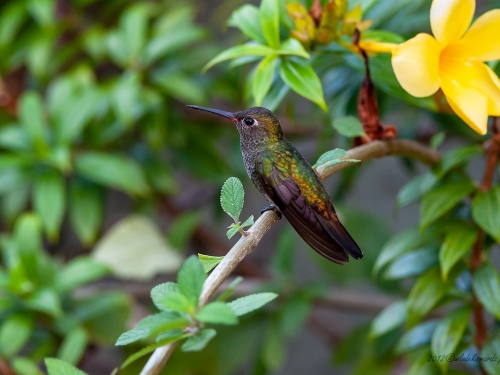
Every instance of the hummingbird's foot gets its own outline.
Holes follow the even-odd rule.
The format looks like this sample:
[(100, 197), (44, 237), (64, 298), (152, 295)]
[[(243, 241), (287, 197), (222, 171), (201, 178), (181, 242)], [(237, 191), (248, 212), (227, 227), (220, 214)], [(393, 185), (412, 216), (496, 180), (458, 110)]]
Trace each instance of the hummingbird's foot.
[(266, 207), (261, 210), (261, 214), (262, 214), (267, 211), (274, 211), (278, 217), (279, 220), (281, 220), (282, 216), (282, 214), (280, 210), (276, 207), (272, 205)]

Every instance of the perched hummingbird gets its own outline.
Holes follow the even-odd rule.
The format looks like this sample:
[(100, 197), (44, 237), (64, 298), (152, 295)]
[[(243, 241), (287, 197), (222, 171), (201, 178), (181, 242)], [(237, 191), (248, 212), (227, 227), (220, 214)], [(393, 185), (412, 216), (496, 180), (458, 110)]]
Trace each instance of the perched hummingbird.
[(280, 218), (282, 213), (297, 232), (314, 250), (327, 259), (336, 263), (343, 264), (349, 261), (348, 253), (355, 259), (360, 259), (363, 255), (361, 250), (340, 222), (326, 190), (310, 165), (291, 143), (285, 139), (278, 119), (270, 110), (260, 107), (256, 107), (233, 113), (220, 110), (192, 105), (188, 107), (213, 113), (231, 119), (235, 124), (240, 134), (240, 143), (245, 167), (249, 176), (256, 187), (267, 199), (272, 204), (261, 211), (274, 210)]

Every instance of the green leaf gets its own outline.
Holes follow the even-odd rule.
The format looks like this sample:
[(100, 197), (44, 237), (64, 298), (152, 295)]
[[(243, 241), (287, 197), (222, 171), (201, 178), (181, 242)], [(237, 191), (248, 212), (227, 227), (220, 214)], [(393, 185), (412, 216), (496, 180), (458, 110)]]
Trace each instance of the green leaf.
[(47, 125), (45, 122), (45, 116), (43, 112), (43, 105), (42, 100), (39, 94), (33, 91), (28, 91), (23, 94), (20, 100), (19, 106), (20, 104), (19, 112), (21, 123), (28, 133), (37, 151), (41, 152), (46, 151), (48, 147), (47, 142)]
[(440, 249), (439, 256), (441, 267), (441, 272), (443, 280), (446, 280), (450, 271), (457, 262), (465, 256), (472, 247), (477, 237), (477, 230), (469, 226), (459, 225), (451, 228), (446, 235), (443, 243)]
[(484, 154), (481, 146), (477, 145), (471, 145), (467, 146), (456, 148), (445, 154), (442, 158), (440, 166), (441, 166), (440, 174), (443, 175), (458, 165), (462, 165), (467, 163), (471, 160)]
[(432, 137), (429, 143), (431, 148), (436, 149), (444, 142), (446, 135), (444, 131), (440, 132), (439, 132), (432, 136)]
[(173, 282), (168, 282), (157, 285), (151, 291), (151, 298), (156, 307), (160, 310), (165, 311), (169, 310), (162, 302), (164, 297), (169, 294), (174, 293), (179, 293), (179, 289), (177, 284)]
[(241, 225), (242, 228), (246, 227), (251, 226), (254, 224), (254, 218), (252, 214), (248, 219), (244, 221)]
[(46, 375), (39, 368), (38, 363), (31, 359), (26, 357), (15, 357), (11, 362), (12, 368), (17, 375)]
[(217, 266), (224, 258), (224, 256), (213, 256), (201, 254), (197, 254), (200, 260), (201, 261), (205, 272), (207, 273), (209, 272)]
[(438, 177), (430, 171), (415, 177), (402, 187), (398, 193), (397, 200), (399, 207), (404, 207), (415, 202), (422, 197), (422, 195), (428, 192), (434, 185), (438, 181)]
[(170, 243), (174, 248), (181, 250), (185, 249), (192, 237), (194, 232), (200, 223), (201, 221), (201, 217), (200, 213), (193, 211), (188, 211), (190, 212), (185, 212), (178, 217), (171, 223), (169, 227), (167, 236)]
[(78, 364), (86, 349), (88, 341), (86, 331), (81, 327), (77, 327), (68, 333), (64, 338), (58, 351), (57, 357), (60, 359), (70, 363), (74, 365)]
[(258, 293), (239, 298), (233, 301), (228, 303), (228, 304), (234, 311), (237, 316), (241, 316), (258, 309), (276, 298), (278, 295), (274, 293)]
[(239, 232), (242, 228), (240, 224), (233, 223), (227, 228), (229, 228), (226, 234), (229, 240), (230, 239), (235, 235), (235, 234)]
[(333, 165), (341, 163), (350, 162), (360, 162), (356, 159), (340, 159), (348, 155), (345, 150), (338, 148), (328, 151), (321, 155), (318, 160), (313, 166), (313, 169), (317, 169), (318, 167), (323, 166), (322, 169), (325, 169)]
[(381, 311), (378, 316), (374, 319), (371, 325), (369, 336), (372, 339), (391, 331), (397, 327), (403, 325), (407, 318), (407, 312), (406, 303), (403, 299), (392, 303)]
[[(464, 307), (453, 311), (442, 319), (437, 326), (433, 334), (431, 346), (432, 354), (438, 356), (446, 355), (454, 352), (458, 346), (467, 327), (471, 313), (471, 309), (468, 307)], [(446, 373), (449, 363), (446, 361), (438, 361), (437, 364), (441, 369), (443, 373)]]
[(213, 329), (205, 329), (198, 334), (190, 337), (186, 341), (181, 348), (184, 352), (190, 352), (199, 351), (203, 350), (211, 339), (216, 336), (216, 331)]
[(149, 4), (145, 3), (136, 3), (131, 6), (124, 12), (120, 18), (120, 28), (122, 40), (124, 41), (125, 51), (125, 55), (129, 63), (133, 62), (134, 60), (138, 58), (145, 44), (147, 28), (148, 16), (150, 8)]
[(185, 296), (179, 292), (175, 293), (169, 293), (163, 296), (160, 303), (168, 309), (170, 309), (181, 312), (194, 312), (197, 304), (191, 301)]
[(2, 16), (0, 18), (0, 45), (3, 46), (11, 43), (21, 27), (23, 23), (28, 16), (24, 3), (13, 2), (15, 3), (6, 4), (3, 8)]
[(45, 363), (49, 375), (87, 375), (87, 374), (68, 363), (62, 360), (54, 358), (46, 358)]
[(73, 181), (70, 188), (69, 211), (69, 218), (73, 229), (84, 246), (89, 246), (93, 244), (97, 238), (104, 216), (103, 212), (104, 206), (104, 198), (102, 189), (93, 184)]
[(203, 307), (200, 312), (196, 313), (196, 319), (205, 323), (223, 324), (232, 325), (237, 324), (238, 320), (235, 311), (227, 304), (223, 302), (218, 301), (212, 302)]
[(399, 279), (419, 275), (438, 263), (438, 254), (435, 247), (424, 248), (424, 247), (404, 254), (395, 260), (388, 266), (383, 275), (384, 279)]
[(98, 152), (83, 152), (75, 156), (75, 168), (77, 173), (91, 180), (109, 187), (119, 189), (134, 195), (145, 195), (149, 192), (149, 188), (142, 170), (139, 164), (132, 159), (122, 155)]
[(239, 284), (243, 281), (243, 278), (241, 276), (237, 276), (230, 284), (226, 290), (222, 292), (218, 298), (216, 299), (219, 301), (225, 301), (233, 294), (236, 287)]
[(33, 199), (34, 209), (40, 217), (49, 238), (52, 242), (58, 241), (60, 228), (63, 219), (65, 207), (65, 184), (63, 176), (60, 173), (53, 170), (49, 170), (38, 175), (35, 180), (33, 188)]
[(30, 213), (25, 213), (17, 220), (14, 229), (14, 236), (19, 253), (22, 258), (23, 264), (32, 280), (36, 281), (40, 281), (39, 262), (42, 255), (42, 246), (41, 223), (37, 215)]
[(332, 123), (333, 127), (342, 135), (350, 138), (359, 137), (367, 137), (365, 133), (362, 125), (360, 121), (357, 117), (351, 116), (347, 116), (334, 119)]
[(246, 45), (241, 45), (230, 48), (222, 52), (207, 63), (204, 67), (202, 71), (205, 72), (210, 68), (219, 63), (228, 60), (234, 59), (245, 56), (267, 56), (273, 54), (275, 54), (275, 50), (267, 46), (262, 45), (258, 44), (244, 44)]
[(201, 261), (197, 257), (193, 255), (188, 258), (184, 263), (178, 274), (177, 280), (179, 289), (180, 292), (192, 302), (197, 304), (205, 281), (207, 276), (204, 270)]
[[(487, 343), (483, 348), (481, 352), (481, 357), (491, 358), (495, 358), (500, 352), (500, 338), (495, 338)], [(497, 362), (493, 361), (483, 361), (482, 364), (488, 374), (493, 375), (500, 375), (500, 367)]]
[(54, 0), (29, 0), (27, 3), (27, 7), (29, 11), (36, 20), (39, 25), (46, 26), (53, 24), (54, 22), (56, 11), (55, 7), (56, 3)]
[(283, 80), (289, 87), (300, 95), (310, 100), (318, 105), (326, 112), (328, 111), (324, 98), (320, 80), (311, 66), (304, 63), (298, 62), (287, 58), (282, 60), (280, 67), (280, 75)]
[(474, 274), (473, 279), (473, 288), (476, 295), (487, 311), (493, 315), (498, 319), (500, 319), (500, 277), (497, 270), (492, 265), (487, 263), (482, 265)]
[(115, 344), (117, 346), (122, 346), (147, 338), (150, 334), (150, 330), (147, 329), (135, 328), (134, 329), (127, 331), (120, 335)]
[(408, 327), (412, 327), (416, 324), (435, 307), (440, 300), (446, 295), (453, 285), (455, 280), (461, 269), (454, 268), (449, 277), (445, 282), (441, 278), (439, 267), (436, 267), (429, 270), (417, 280), (409, 294), (407, 301), (408, 318), (407, 323)]
[(61, 317), (63, 313), (60, 298), (58, 294), (54, 289), (48, 288), (44, 288), (36, 291), (30, 298), (26, 299), (26, 305), (33, 310), (45, 313), (57, 318), (57, 317)]
[(239, 221), (239, 216), (243, 207), (244, 201), (244, 191), (243, 186), (240, 180), (236, 177), (232, 177), (227, 179), (222, 187), (220, 199), (221, 205), (223, 209), (228, 215), (232, 217), (235, 222)]
[(7, 358), (12, 356), (17, 353), (27, 344), (32, 332), (34, 325), (34, 321), (32, 316), (27, 314), (17, 313), (3, 320), (3, 321), (0, 327), (0, 353), (2, 356)]
[(266, 41), (261, 28), (259, 9), (253, 5), (249, 4), (245, 4), (233, 12), (231, 16), (228, 21), (228, 25), (238, 28), (244, 34), (251, 39), (258, 42), (262, 44)]
[[(173, 52), (182, 48), (186, 48), (186, 46), (202, 38), (205, 34), (204, 30), (191, 25), (179, 25), (176, 30), (166, 30), (150, 40), (144, 52), (143, 58), (146, 64), (150, 64), (155, 61)], [(170, 16), (173, 12), (169, 12)]]
[(87, 255), (83, 255), (73, 259), (64, 265), (58, 274), (58, 290), (63, 293), (71, 291), (78, 287), (99, 279), (109, 274), (109, 268), (100, 263), (97, 262)]
[(476, 223), (490, 235), (500, 244), (500, 186), (494, 186), (493, 188), (485, 192), (481, 191), (476, 194), (473, 201), (472, 210), (473, 217)]
[[(174, 342), (183, 339), (189, 335), (182, 335), (180, 336), (176, 336), (168, 338), (151, 345), (145, 347), (129, 356), (119, 368), (123, 369), (140, 358), (147, 354), (152, 352), (158, 348)], [(48, 374), (51, 375), (53, 374)]]
[(420, 228), (422, 230), (454, 207), (465, 197), (472, 193), (476, 188), (468, 178), (467, 180), (457, 181), (449, 181), (433, 189), (424, 196), (421, 207), (421, 217)]
[(259, 64), (256, 69), (252, 82), (252, 92), (256, 106), (260, 106), (264, 98), (270, 89), (273, 78), (275, 68), (277, 59), (277, 55), (267, 55)]
[(294, 38), (291, 38), (283, 42), (281, 46), (277, 52), (277, 54), (282, 55), (290, 55), (302, 57), (309, 59), (311, 57), (310, 56), (306, 51), (302, 45), (298, 40)]
[(276, 49), (278, 49), (280, 45), (279, 26), (279, 0), (262, 0), (260, 7), (260, 21), (263, 33), (268, 45)]
[(396, 353), (404, 353), (412, 351), (417, 348), (427, 345), (431, 342), (433, 334), (439, 322), (435, 320), (431, 320), (422, 323), (414, 327), (403, 335), (398, 342), (396, 346)]

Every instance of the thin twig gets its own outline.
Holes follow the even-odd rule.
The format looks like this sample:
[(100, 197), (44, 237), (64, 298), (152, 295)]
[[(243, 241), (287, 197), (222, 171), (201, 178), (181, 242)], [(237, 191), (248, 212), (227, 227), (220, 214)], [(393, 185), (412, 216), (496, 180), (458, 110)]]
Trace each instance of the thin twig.
[[(200, 306), (205, 305), (240, 262), (256, 247), (265, 234), (278, 219), (277, 215), (272, 211), (268, 211), (261, 215), (250, 229), (251, 234), (240, 239), (227, 254), (206, 280), (200, 300)], [(355, 158), (361, 160), (367, 160), (372, 158), (398, 154), (414, 158), (428, 164), (436, 164), (440, 159), (439, 154), (434, 150), (409, 140), (391, 140), (375, 141), (349, 150), (345, 158)], [(156, 349), (139, 375), (157, 375), (161, 370), (177, 345), (176, 343)], [(316, 170), (319, 176), (323, 180), (352, 163), (341, 163), (331, 167), (319, 166)]]

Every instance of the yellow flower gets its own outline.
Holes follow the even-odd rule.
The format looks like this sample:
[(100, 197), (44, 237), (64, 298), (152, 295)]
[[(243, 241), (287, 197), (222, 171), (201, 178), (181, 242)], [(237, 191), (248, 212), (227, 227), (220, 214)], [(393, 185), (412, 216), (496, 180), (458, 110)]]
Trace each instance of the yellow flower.
[(475, 0), (433, 0), (430, 13), (431, 26), (434, 36), (422, 33), (399, 45), (366, 41), (360, 43), (361, 48), (375, 52), (392, 52), (392, 65), (398, 81), (407, 92), (416, 97), (425, 97), (433, 94), (441, 87), (453, 111), (474, 130), (482, 135), (486, 134), (488, 115), (500, 116), (500, 80), (496, 75), (484, 62), (500, 59), (500, 9), (491, 10), (478, 18), (469, 29), (475, 9)]

